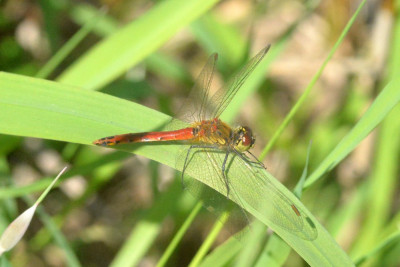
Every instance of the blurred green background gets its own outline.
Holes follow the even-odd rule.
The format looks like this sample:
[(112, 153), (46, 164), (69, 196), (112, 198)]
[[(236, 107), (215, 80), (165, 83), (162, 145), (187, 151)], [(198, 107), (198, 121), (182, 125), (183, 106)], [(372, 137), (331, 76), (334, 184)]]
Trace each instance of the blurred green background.
[[(126, 131), (155, 130), (167, 117), (145, 110), (134, 115), (120, 112), (113, 100), (91, 92), (97, 91), (143, 105), (173, 117), (188, 93), (211, 52), (220, 53), (214, 89), (218, 88), (250, 58), (269, 43), (273, 45), (263, 62), (229, 107), (223, 117), (234, 125), (240, 123), (251, 127), (257, 138), (254, 154), (259, 156), (296, 103), (301, 104), (282, 133), (270, 145), (263, 162), (271, 173), (290, 189), (295, 187), (305, 167), (308, 147), (311, 143), (308, 169), (311, 174), (353, 128), (388, 83), (399, 92), (400, 48), (399, 1), (293, 1), (196, 0), (132, 1), (125, 0), (79, 1), (54, 0), (26, 1), (0, 1), (0, 71), (21, 75), (13, 77), (14, 84), (25, 83), (24, 76), (50, 80), (74, 88), (64, 99), (71, 108), (63, 112), (84, 118), (72, 128), (62, 121), (35, 121), (12, 111), (12, 104), (37, 105), (45, 98), (39, 80), (37, 90), (22, 89), (16, 92), (12, 102), (4, 99), (11, 96), (5, 80), (0, 81), (0, 129), (0, 232), (37, 197), (55, 175), (67, 164), (71, 167), (59, 187), (50, 193), (22, 241), (0, 261), (5, 266), (155, 266), (163, 255), (168, 255), (166, 266), (185, 266), (193, 262), (217, 219), (204, 208), (195, 219), (178, 245), (171, 245), (173, 238), (196, 205), (196, 201), (181, 187), (179, 176), (173, 169), (148, 158), (122, 151), (88, 146), (92, 140), (116, 133), (109, 125), (122, 130), (132, 120), (140, 120)], [(382, 113), (378, 127), (352, 147), (344, 160), (340, 159), (316, 182), (308, 185), (301, 200), (355, 263), (364, 266), (396, 266), (400, 265), (399, 220), (399, 168), (400, 111), (398, 105), (389, 113)], [(255, 246), (251, 256), (242, 253), (243, 249), (226, 249), (223, 242), (231, 235), (221, 231), (205, 258), (201, 258), (202, 266), (232, 265), (306, 266), (302, 258), (280, 243), (279, 250), (271, 248), (274, 241), (269, 234)], [(81, 91), (94, 101), (80, 102), (73, 97)], [(324, 61), (337, 42), (341, 42), (323, 70)], [(90, 113), (98, 124), (84, 124)], [(54, 129), (41, 131), (40, 125), (53, 125)], [(360, 12), (351, 20), (359, 5), (363, 5)], [(342, 40), (341, 35), (350, 22), (350, 27)], [(305, 99), (297, 101), (306, 90)], [(265, 251), (269, 251), (269, 258), (265, 260)], [(175, 160), (166, 156), (164, 162)], [(169, 245), (174, 247), (173, 251), (166, 250)]]

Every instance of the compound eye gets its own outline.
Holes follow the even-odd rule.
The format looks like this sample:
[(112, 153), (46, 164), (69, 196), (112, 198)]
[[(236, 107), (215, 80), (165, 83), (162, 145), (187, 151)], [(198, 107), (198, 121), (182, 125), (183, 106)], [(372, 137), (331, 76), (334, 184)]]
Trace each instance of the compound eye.
[(243, 152), (249, 150), (254, 144), (255, 140), (252, 134), (252, 131), (247, 127), (241, 127), (238, 132), (239, 132), (238, 141), (237, 146), (236, 144), (236, 149)]
[(243, 135), (241, 141), (243, 146), (247, 147), (251, 147), (253, 144), (253, 139), (251, 135), (251, 132), (247, 132), (246, 130)]

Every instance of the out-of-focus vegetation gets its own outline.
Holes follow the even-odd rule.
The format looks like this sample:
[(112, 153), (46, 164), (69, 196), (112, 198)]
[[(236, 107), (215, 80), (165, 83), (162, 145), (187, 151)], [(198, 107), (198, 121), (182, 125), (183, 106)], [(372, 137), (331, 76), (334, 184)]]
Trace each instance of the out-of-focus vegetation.
[[(313, 251), (306, 255), (293, 246), (300, 256), (275, 235), (268, 232), (251, 240), (244, 248), (235, 239), (224, 242), (230, 235), (229, 231), (213, 234), (216, 240), (210, 246), (206, 240), (210, 231), (217, 228), (220, 221), (203, 208), (195, 218), (191, 215), (201, 207), (181, 186), (179, 175), (170, 166), (174, 166), (175, 157), (155, 145), (112, 149), (94, 147), (89, 144), (97, 138), (124, 132), (155, 130), (168, 118), (160, 112), (173, 116), (190, 91), (195, 79), (211, 52), (220, 53), (215, 89), (225, 81), (259, 50), (270, 43), (273, 47), (254, 74), (239, 92), (223, 116), (227, 121), (249, 125), (258, 138), (253, 154), (267, 156), (261, 159), (269, 171), (291, 190), (295, 187), (305, 168), (308, 148), (311, 142), (307, 178), (301, 201), (326, 229), (353, 262), (363, 266), (396, 266), (400, 265), (399, 196), (400, 111), (398, 106), (400, 86), (400, 1), (293, 1), (192, 0), (136, 1), (70, 1), (62, 0), (23, 1), (12, 0), (0, 2), (0, 106), (0, 233), (50, 182), (66, 163), (70, 166), (58, 188), (48, 195), (24, 238), (14, 249), (2, 256), (1, 263), (16, 266), (153, 266), (159, 263), (178, 267), (197, 263), (206, 266), (231, 265), (266, 265), (304, 266), (303, 256), (310, 264), (320, 261)], [(310, 242), (317, 251), (331, 248), (332, 242), (320, 240), (325, 233), (320, 232), (318, 239)], [(179, 233), (191, 219), (187, 232), (178, 240)], [(287, 116), (296, 104), (296, 112)]]

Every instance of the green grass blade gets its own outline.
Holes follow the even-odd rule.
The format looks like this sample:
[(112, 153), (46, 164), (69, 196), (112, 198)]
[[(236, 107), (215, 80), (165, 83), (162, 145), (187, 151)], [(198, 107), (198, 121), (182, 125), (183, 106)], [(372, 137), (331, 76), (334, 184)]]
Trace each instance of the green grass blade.
[(333, 168), (345, 157), (375, 128), (398, 103), (400, 100), (400, 91), (395, 81), (392, 81), (386, 86), (360, 120), (344, 138), (340, 142), (309, 177), (305, 184), (305, 188), (309, 187), (319, 179), (320, 179), (323, 174), (329, 171)]
[(140, 220), (135, 226), (130, 235), (126, 238), (125, 242), (113, 260), (110, 264), (111, 267), (137, 266), (151, 247), (152, 247), (162, 228), (162, 223), (166, 217), (170, 214), (171, 209), (179, 202), (179, 198), (182, 198), (182, 194), (175, 193), (180, 190), (180, 183), (176, 182), (163, 194), (156, 200), (153, 206)]
[(267, 145), (263, 150), (260, 156), (261, 159), (265, 158), (265, 157), (269, 151), (275, 143), (279, 137), (298, 111), (301, 106), (305, 101), (315, 84), (321, 75), (326, 66), (342, 42), (356, 19), (359, 13), (367, 1), (363, 0), (360, 4), (352, 17), (349, 21), (335, 44), (329, 53), (322, 65), (312, 79), (301, 96), (285, 118), (284, 120), (272, 137)]
[[(148, 56), (145, 61), (146, 66), (148, 70), (157, 74), (158, 75), (165, 77), (174, 81), (181, 81), (189, 84), (192, 82), (192, 78), (188, 70), (181, 64), (169, 56), (166, 55), (159, 52), (155, 52)], [(106, 15), (102, 16), (98, 10), (84, 4), (79, 4), (74, 6), (74, 7), (70, 13), (71, 18), (78, 23), (82, 25), (89, 24), (93, 19), (93, 17), (97, 17), (97, 23), (92, 26), (92, 31), (102, 37), (107, 37), (118, 30), (118, 22), (111, 17)]]
[(362, 264), (362, 263), (376, 254), (380, 253), (381, 252), (385, 249), (394, 244), (398, 243), (400, 240), (400, 231), (398, 230), (399, 231), (395, 232), (388, 237), (379, 244), (376, 247), (366, 254), (359, 257), (355, 259), (355, 264), (358, 266)]
[(216, 52), (219, 54), (219, 62), (220, 70), (223, 70), (223, 74), (232, 69), (232, 67), (240, 65), (243, 60), (246, 53), (246, 44), (244, 40), (240, 35), (236, 28), (230, 25), (226, 25), (218, 21), (217, 17), (212, 14), (206, 14), (199, 19), (192, 23), (191, 28), (197, 39), (209, 54)]
[(147, 220), (142, 220), (136, 224), (131, 234), (127, 237), (125, 242), (114, 259), (110, 265), (111, 267), (136, 266), (151, 246), (161, 230), (161, 223), (158, 221), (154, 222)]
[[(362, 227), (360, 233), (360, 237), (352, 249), (351, 255), (361, 255), (377, 245), (375, 244), (380, 241), (381, 233), (391, 216), (393, 207), (392, 201), (396, 196), (396, 192), (395, 188), (398, 183), (399, 160), (400, 136), (398, 133), (400, 132), (400, 105), (397, 105), (389, 115), (384, 120), (380, 128), (376, 143), (374, 162), (368, 184), (369, 190), (367, 196), (365, 214), (365, 222)], [(400, 50), (400, 17), (397, 17), (395, 23), (393, 34), (393, 42), (391, 50), (390, 65), (390, 77), (394, 79), (393, 83), (395, 87), (400, 88)]]
[(231, 237), (222, 245), (214, 249), (211, 253), (206, 256), (199, 266), (203, 267), (212, 266), (216, 267), (223, 266), (229, 266), (228, 264), (232, 259), (233, 258), (238, 255), (238, 254), (242, 248), (242, 243), (239, 242), (236, 238), (232, 237)]
[(184, 235), (200, 211), (203, 206), (202, 206), (201, 202), (197, 202), (196, 206), (193, 209), (177, 232), (174, 237), (171, 241), (161, 257), (158, 263), (157, 262), (157, 267), (160, 267), (165, 266), (168, 260), (171, 256), (173, 252), (177, 247), (179, 243), (182, 239)]
[(48, 37), (50, 47), (52, 51), (55, 51), (61, 42), (61, 35), (60, 26), (58, 23), (54, 23), (57, 19), (61, 12), (58, 10), (57, 6), (54, 1), (48, 0), (40, 0), (39, 3), (41, 7), (41, 11), (43, 15), (43, 21), (45, 28), (47, 39)]
[(98, 14), (97, 17), (94, 17), (81, 28), (78, 32), (74, 34), (74, 36), (65, 43), (62, 48), (60, 48), (57, 52), (39, 71), (36, 75), (36, 77), (41, 78), (47, 78), (55, 69), (71, 52), (92, 30), (94, 27), (102, 17), (104, 12)]
[[(248, 231), (243, 239), (244, 246), (240, 253), (235, 261), (235, 266), (239, 266), (237, 267), (248, 265), (255, 266), (259, 260), (260, 256), (260, 250), (262, 249), (262, 245), (267, 238), (268, 237), (267, 232), (267, 227), (260, 222), (256, 221), (251, 224), (251, 230)], [(287, 244), (282, 241), (287, 248), (289, 248)], [(291, 249), (286, 249), (289, 250)]]
[(84, 56), (61, 75), (58, 80), (64, 83), (78, 85), (90, 89), (96, 89), (106, 84), (122, 74), (128, 69), (142, 60), (156, 50), (174, 34), (180, 29), (187, 25), (209, 9), (218, 1), (216, 0), (192, 0), (188, 1), (172, 0), (167, 0), (159, 3), (144, 15), (118, 31), (114, 34), (97, 45)]
[[(45, 189), (52, 181), (51, 177), (46, 177), (27, 185), (18, 187), (14, 187), (0, 188), (0, 199), (4, 199), (20, 197), (29, 194), (35, 193)], [(123, 152), (117, 152), (102, 156), (101, 159), (97, 160), (92, 163), (89, 163), (83, 166), (74, 166), (74, 168), (70, 169), (67, 173), (63, 175), (62, 180), (69, 178), (75, 175), (83, 175), (91, 172), (95, 169), (115, 161), (122, 161), (127, 158), (127, 154)], [(89, 184), (92, 188), (96, 188), (96, 185)]]
[(212, 229), (193, 258), (189, 265), (190, 267), (198, 266), (205, 256), (216, 239), (219, 233), (223, 228), (224, 224), (225, 224), (229, 217), (229, 212), (227, 211), (222, 214), (219, 218), (219, 220), (214, 223), (214, 225)]
[(62, 170), (50, 184), (40, 196), (37, 200), (34, 205), (39, 205), (47, 195), (53, 187), (54, 185), (63, 173), (66, 171), (67, 167), (64, 167)]
[(287, 259), (291, 251), (290, 247), (285, 244), (281, 244), (283, 243), (281, 239), (276, 235), (273, 235), (268, 241), (258, 260), (256, 264), (256, 267), (263, 266), (283, 266)]
[(110, 35), (118, 30), (119, 24), (115, 18), (108, 15), (107, 14), (103, 15), (101, 14), (101, 10), (95, 7), (83, 2), (76, 2), (69, 10), (69, 15), (72, 20), (83, 27), (92, 21), (94, 17), (98, 17), (97, 22), (93, 27), (93, 33), (97, 34), (97, 35), (102, 37)]
[(77, 267), (81, 266), (78, 257), (73, 249), (67, 239), (50, 216), (45, 212), (43, 208), (39, 206), (37, 209), (37, 212), (41, 220), (44, 224), (47, 230), (50, 231), (52, 237), (64, 253), (68, 266)]
[(312, 142), (310, 142), (307, 151), (307, 153), (305, 165), (301, 176), (298, 183), (297, 183), (295, 188), (293, 191), (295, 195), (299, 198), (301, 198), (303, 186), (306, 180), (307, 174), (308, 176), (309, 160), (310, 154)]

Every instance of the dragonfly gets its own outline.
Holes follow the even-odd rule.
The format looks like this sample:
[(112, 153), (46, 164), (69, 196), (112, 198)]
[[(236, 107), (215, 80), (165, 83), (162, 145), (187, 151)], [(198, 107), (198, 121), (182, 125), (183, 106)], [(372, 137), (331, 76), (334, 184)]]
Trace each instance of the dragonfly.
[[(220, 204), (225, 202), (221, 195), (234, 202), (247, 222), (248, 217), (243, 209), (245, 204), (254, 207), (261, 212), (262, 216), (299, 237), (306, 240), (314, 240), (317, 236), (317, 231), (315, 225), (302, 209), (296, 205), (276, 187), (272, 181), (273, 177), (268, 175), (263, 164), (249, 151), (255, 144), (256, 139), (251, 129), (246, 126), (240, 126), (233, 128), (221, 120), (220, 116), (230, 103), (238, 91), (269, 50), (270, 44), (256, 54), (234, 77), (211, 96), (211, 87), (218, 57), (217, 52), (211, 55), (198, 77), (187, 100), (178, 113), (179, 119), (174, 119), (166, 126), (166, 130), (160, 131), (120, 134), (101, 138), (92, 143), (99, 146), (111, 146), (130, 143), (163, 142), (182, 142), (184, 146), (176, 159), (176, 168), (182, 172), (181, 178), (184, 188), (188, 188), (192, 194), (206, 202), (205, 205), (222, 213), (226, 207)], [(194, 177), (208, 186), (201, 186), (199, 182), (189, 179), (183, 180), (188, 176)], [(219, 195), (208, 188), (220, 191)]]

